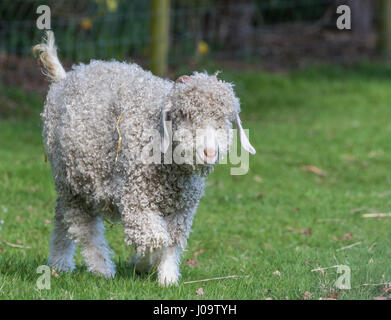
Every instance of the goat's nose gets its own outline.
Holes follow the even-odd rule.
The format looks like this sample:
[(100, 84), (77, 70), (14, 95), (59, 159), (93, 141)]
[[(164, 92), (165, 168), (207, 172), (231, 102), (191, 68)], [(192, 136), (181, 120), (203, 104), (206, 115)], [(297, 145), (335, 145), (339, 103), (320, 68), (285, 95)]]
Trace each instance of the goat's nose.
[(216, 151), (214, 149), (210, 148), (205, 148), (204, 150), (204, 154), (206, 158), (210, 159), (214, 159), (215, 155), (216, 155)]

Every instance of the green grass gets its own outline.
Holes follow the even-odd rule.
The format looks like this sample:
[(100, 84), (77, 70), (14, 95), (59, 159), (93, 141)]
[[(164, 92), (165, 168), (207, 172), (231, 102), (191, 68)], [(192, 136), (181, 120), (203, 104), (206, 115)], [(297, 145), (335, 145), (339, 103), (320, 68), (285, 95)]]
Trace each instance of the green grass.
[[(365, 219), (360, 214), (374, 211), (391, 212), (391, 110), (391, 69), (386, 66), (364, 64), (356, 68), (317, 67), (284, 75), (273, 75), (262, 73), (225, 72), (221, 75), (234, 83), (242, 102), (244, 126), (250, 129), (250, 138), (258, 153), (250, 158), (250, 172), (243, 176), (230, 176), (228, 166), (220, 166), (209, 178), (207, 191), (199, 207), (182, 265), (182, 279), (179, 287), (159, 288), (155, 276), (138, 276), (125, 264), (132, 251), (124, 246), (121, 225), (108, 226), (107, 237), (114, 250), (118, 272), (114, 280), (108, 280), (89, 274), (78, 255), (78, 269), (72, 274), (62, 274), (51, 278), (51, 290), (36, 290), (37, 267), (46, 263), (55, 196), (49, 164), (44, 162), (39, 113), (44, 102), (41, 98), (10, 89), (0, 91), (2, 115), (0, 122), (0, 220), (4, 220), (0, 232), (0, 299), (153, 299), (303, 299), (304, 292), (309, 291), (312, 299), (326, 298), (331, 295), (340, 299), (370, 299), (383, 293), (382, 286), (362, 286), (391, 281), (391, 218)], [(313, 268), (340, 265), (348, 265), (351, 269), (351, 290), (334, 289), (334, 282), (338, 276), (336, 269), (328, 269), (323, 272), (311, 272)], [(230, 275), (249, 275), (249, 277), (190, 284), (182, 282)], [(327, 177), (302, 170), (303, 165), (313, 165), (327, 172)], [(185, 265), (201, 249), (195, 266)], [(349, 214), (355, 208), (371, 208), (355, 214)], [(202, 285), (205, 295), (197, 296), (196, 291)], [(344, 250), (336, 250), (358, 242), (357, 246)], [(21, 245), (28, 248), (12, 248), (8, 243)], [(311, 228), (311, 234), (299, 231)], [(20, 106), (22, 111), (16, 112), (15, 105)]]

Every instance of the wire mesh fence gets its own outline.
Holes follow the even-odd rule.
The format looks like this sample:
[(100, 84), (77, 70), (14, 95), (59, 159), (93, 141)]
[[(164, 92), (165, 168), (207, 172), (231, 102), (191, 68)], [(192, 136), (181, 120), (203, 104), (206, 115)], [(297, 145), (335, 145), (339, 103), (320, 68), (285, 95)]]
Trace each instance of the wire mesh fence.
[[(310, 60), (317, 57), (320, 61), (332, 58), (344, 59), (366, 53), (362, 46), (348, 34), (335, 32), (333, 17), (338, 0), (172, 0), (170, 12), (170, 39), (169, 64), (172, 69), (190, 62), (195, 64), (202, 59), (228, 59), (235, 63), (247, 58), (271, 69), (277, 69), (286, 65), (301, 65), (304, 56)], [(36, 63), (32, 57), (31, 48), (42, 39), (43, 31), (36, 28), (37, 8), (41, 5), (47, 5), (51, 10), (51, 27), (54, 31), (61, 59), (68, 68), (73, 62), (87, 62), (91, 59), (135, 60), (144, 66), (148, 67), (148, 52), (150, 43), (149, 22), (154, 18), (151, 13), (148, 0), (71, 0), (65, 1), (45, 0), (0, 0), (0, 81), (5, 85), (22, 86), (30, 90), (45, 90)]]

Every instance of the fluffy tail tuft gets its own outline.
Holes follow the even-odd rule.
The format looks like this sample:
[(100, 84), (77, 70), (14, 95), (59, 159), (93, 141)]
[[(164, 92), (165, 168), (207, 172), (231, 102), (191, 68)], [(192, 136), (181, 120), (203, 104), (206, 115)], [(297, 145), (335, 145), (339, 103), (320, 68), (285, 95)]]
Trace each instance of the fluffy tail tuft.
[(33, 47), (33, 52), (35, 56), (37, 56), (42, 67), (42, 72), (49, 80), (53, 82), (57, 82), (66, 78), (66, 73), (58, 58), (57, 53), (57, 49), (55, 45), (54, 33), (51, 31), (46, 31), (46, 37), (43, 38), (43, 43), (37, 45)]

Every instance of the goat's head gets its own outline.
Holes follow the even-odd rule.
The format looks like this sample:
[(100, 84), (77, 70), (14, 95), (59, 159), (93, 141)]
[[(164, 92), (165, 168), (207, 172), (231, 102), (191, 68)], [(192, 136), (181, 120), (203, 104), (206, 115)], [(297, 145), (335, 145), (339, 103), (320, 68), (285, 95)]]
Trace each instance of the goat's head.
[[(162, 147), (163, 152), (167, 151), (172, 138), (174, 149), (178, 144), (182, 144), (180, 151), (191, 155), (191, 160), (197, 164), (210, 165), (217, 163), (223, 157), (228, 153), (233, 137), (232, 130), (232, 122), (236, 123), (242, 146), (246, 150), (254, 155), (255, 151), (244, 132), (239, 115), (240, 109), (240, 104), (239, 100), (235, 95), (232, 85), (217, 78), (217, 74), (213, 75), (209, 75), (205, 73), (195, 73), (190, 76), (182, 76), (177, 79), (168, 98), (162, 110), (162, 126), (163, 130)], [(170, 135), (166, 120), (171, 122), (173, 135)]]

